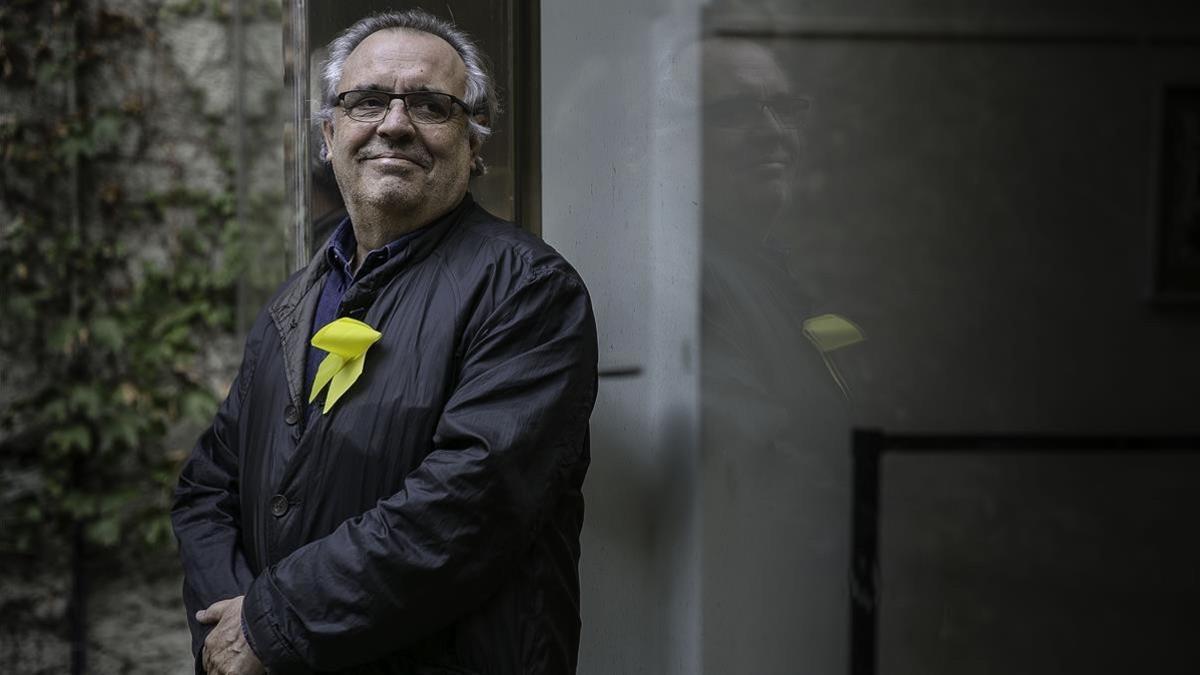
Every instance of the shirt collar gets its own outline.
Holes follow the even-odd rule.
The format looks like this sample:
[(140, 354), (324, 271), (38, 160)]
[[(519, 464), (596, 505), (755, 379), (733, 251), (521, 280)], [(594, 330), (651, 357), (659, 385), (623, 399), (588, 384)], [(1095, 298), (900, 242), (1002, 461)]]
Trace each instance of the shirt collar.
[(405, 234), (381, 248), (370, 252), (356, 274), (351, 274), (350, 265), (356, 252), (357, 243), (349, 215), (338, 224), (325, 247), (312, 258), (315, 265), (323, 258), (328, 267), (340, 275), (344, 275), (347, 284), (356, 278), (363, 277), (386, 261), (402, 256), (411, 262), (422, 259), (435, 247), (449, 229), (476, 205), (469, 190), (454, 208), (429, 224)]
[(328, 242), (325, 252), (326, 259), (331, 267), (350, 276), (350, 265), (355, 253), (357, 244), (348, 215), (336, 227)]
[(357, 251), (357, 242), (349, 215), (339, 223), (330, 239), (325, 252), (327, 261), (331, 267), (345, 275), (346, 279), (360, 277), (403, 251), (410, 241), (429, 228), (438, 221), (406, 233), (382, 247), (370, 251), (355, 274), (351, 265)]

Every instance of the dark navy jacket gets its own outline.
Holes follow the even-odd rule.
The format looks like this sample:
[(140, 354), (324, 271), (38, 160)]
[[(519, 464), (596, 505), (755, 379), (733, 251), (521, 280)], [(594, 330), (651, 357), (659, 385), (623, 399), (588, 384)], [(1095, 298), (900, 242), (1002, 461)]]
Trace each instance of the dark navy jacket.
[(345, 294), (338, 314), (363, 320), (383, 334), (367, 353), (363, 375), (328, 413), (303, 419), (310, 385), (304, 374), (309, 331), (329, 263), (323, 254), (285, 284), (251, 329), (240, 372), (210, 429), (202, 436), (182, 470), (171, 512), (185, 573), (184, 597), (197, 655), (208, 627), (196, 624), (192, 614), (215, 601), (244, 594), (243, 623), (251, 645), (272, 674), (333, 671), (360, 673), (574, 673), (579, 636), (578, 581), (579, 536), (583, 514), (581, 487), (589, 461), (587, 422), (595, 400), (597, 345), (591, 303), (580, 277), (552, 248), (533, 236), (486, 213), (467, 196), (454, 213), (415, 237), (402, 252), (362, 278)]

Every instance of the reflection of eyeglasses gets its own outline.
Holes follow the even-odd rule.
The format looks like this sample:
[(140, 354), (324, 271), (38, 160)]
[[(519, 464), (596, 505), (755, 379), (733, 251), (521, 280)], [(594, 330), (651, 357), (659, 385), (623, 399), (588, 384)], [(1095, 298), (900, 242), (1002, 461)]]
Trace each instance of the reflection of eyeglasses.
[(736, 97), (705, 103), (703, 110), (703, 123), (719, 128), (744, 129), (762, 123), (761, 113), (769, 111), (780, 127), (790, 130), (797, 130), (803, 127), (810, 105), (810, 100), (802, 98), (782, 98), (763, 101), (746, 97)]
[(362, 122), (379, 122), (386, 116), (392, 101), (398, 99), (402, 100), (405, 109), (412, 121), (422, 124), (440, 124), (446, 122), (453, 115), (455, 103), (469, 113), (471, 109), (465, 102), (452, 95), (440, 92), (424, 91), (397, 93), (372, 90), (350, 90), (337, 95), (337, 101), (351, 119)]

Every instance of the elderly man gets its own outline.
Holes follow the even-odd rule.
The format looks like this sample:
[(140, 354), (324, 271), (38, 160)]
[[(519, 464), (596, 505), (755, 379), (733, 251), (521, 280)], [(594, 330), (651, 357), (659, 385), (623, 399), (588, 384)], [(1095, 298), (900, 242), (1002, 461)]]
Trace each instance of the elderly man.
[(583, 508), (581, 488), (589, 460), (587, 423), (596, 393), (596, 336), (588, 293), (576, 272), (548, 245), (477, 206), (467, 191), (469, 175), (482, 170), (480, 147), (497, 112), (493, 86), (477, 47), (452, 25), (419, 11), (375, 15), (358, 22), (333, 42), (324, 76), (323, 140), (350, 214), (307, 268), (288, 280), (251, 328), (237, 381), (183, 468), (171, 512), (185, 570), (184, 594), (199, 672), (220, 673), (565, 673), (575, 669), (579, 632), (577, 563)]

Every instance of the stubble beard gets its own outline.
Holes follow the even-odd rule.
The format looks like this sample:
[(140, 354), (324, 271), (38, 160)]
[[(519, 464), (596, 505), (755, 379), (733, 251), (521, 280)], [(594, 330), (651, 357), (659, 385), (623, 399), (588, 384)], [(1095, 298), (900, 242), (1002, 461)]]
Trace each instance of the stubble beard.
[(414, 229), (413, 221), (420, 218), (420, 212), (425, 202), (422, 191), (425, 187), (422, 173), (414, 169), (404, 175), (376, 176), (358, 175), (353, 190), (343, 190), (347, 209), (359, 241), (370, 248), (376, 248), (389, 242), (409, 230)]

